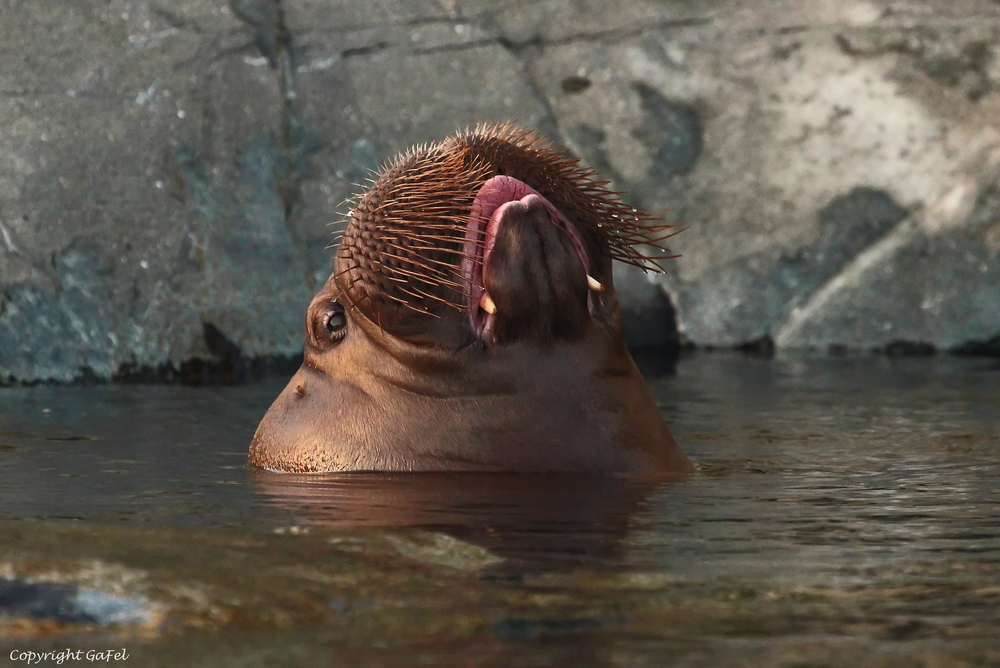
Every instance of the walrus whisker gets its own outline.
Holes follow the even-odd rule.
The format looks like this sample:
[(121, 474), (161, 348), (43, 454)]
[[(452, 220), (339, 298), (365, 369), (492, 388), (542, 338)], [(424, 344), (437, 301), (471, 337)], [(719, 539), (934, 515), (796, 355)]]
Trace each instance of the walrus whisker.
[[(409, 261), (410, 266), (418, 268), (426, 269), (431, 277), (440, 278), (445, 280), (449, 280), (447, 278), (448, 274), (438, 267), (433, 267), (427, 264), (427, 259), (410, 259)], [(455, 287), (461, 287), (456, 282)]]
[[(465, 233), (466, 227), (466, 222), (462, 221), (456, 221), (455, 223), (447, 224), (421, 223), (421, 229), (439, 230), (459, 232)], [(413, 231), (408, 229), (403, 229), (404, 232), (413, 233)]]
[(595, 275), (588, 274), (588, 289), (597, 292), (605, 287), (596, 277), (605, 271), (600, 263), (618, 261), (657, 273), (664, 271), (662, 260), (673, 258), (662, 243), (680, 231), (672, 225), (654, 224), (657, 218), (622, 201), (621, 194), (610, 189), (610, 184), (579, 160), (537, 134), (508, 124), (485, 124), (438, 143), (415, 147), (382, 167), (366, 192), (353, 199), (354, 206), (345, 219), (336, 257), (352, 264), (360, 280), (371, 282), (380, 276), (405, 302), (409, 298), (456, 306), (452, 298), (433, 293), (445, 290), (463, 298), (465, 303), (478, 299), (481, 293), (473, 289), (465, 272), (472, 271), (475, 277), (482, 269), (487, 244), (485, 223), (470, 231), (470, 210), (482, 185), (497, 174), (515, 174), (551, 202), (561, 215), (560, 227), (571, 226), (577, 248), (599, 264)]
[(335, 281), (341, 279), (339, 278), (359, 268), (356, 266), (352, 266), (333, 273), (332, 277)]
[[(440, 320), (441, 316), (440, 315), (432, 311), (422, 307), (416, 306), (409, 302), (405, 302), (404, 306), (419, 313), (433, 317)], [(450, 306), (450, 303), (445, 305)]]
[[(393, 247), (400, 248), (404, 248), (408, 250), (427, 251), (442, 254), (451, 254), (451, 249), (443, 249), (432, 246), (424, 245), (424, 242), (416, 241), (410, 245), (405, 247), (401, 247), (397, 245), (392, 245)], [(455, 250), (456, 253), (462, 251)]]
[[(413, 305), (407, 300), (391, 295), (386, 294), (382, 296), (387, 298), (403, 307), (410, 309), (425, 315), (432, 315), (429, 311)], [(365, 299), (375, 310), (374, 318), (369, 318), (375, 321), (380, 330), (384, 331), (381, 322), (382, 304), (375, 302), (371, 297), (366, 295)]]
[(408, 301), (393, 295), (386, 294), (385, 297), (402, 305), (407, 305)]
[[(433, 316), (439, 318), (441, 317), (428, 310), (414, 305), (410, 301), (405, 301), (401, 303), (407, 307), (418, 312), (429, 315), (435, 315)], [(410, 291), (404, 288), (402, 291), (417, 299), (422, 299), (423, 296)], [(446, 302), (446, 305), (451, 305)]]
[(661, 226), (656, 228), (646, 228), (640, 231), (629, 231), (620, 233), (616, 236), (623, 241), (642, 242), (648, 243), (654, 241), (658, 242), (674, 236), (684, 230), (673, 230), (673, 226)]
[(451, 301), (434, 294), (424, 292), (415, 286), (410, 285), (410, 288), (415, 292), (421, 296), (425, 298), (431, 299), (447, 305), (458, 308), (460, 306)]
[[(408, 250), (433, 252), (436, 255), (448, 257), (457, 257), (461, 259), (464, 254), (462, 250), (438, 249), (433, 247), (420, 244), (414, 244), (405, 248)], [(450, 262), (446, 262), (427, 257), (421, 260), (435, 264), (439, 264), (449, 268), (454, 268), (454, 261)], [(394, 248), (400, 248), (395, 245), (390, 245)]]
[(400, 272), (413, 278), (423, 283), (432, 287), (444, 286), (453, 288), (459, 290), (464, 287), (460, 284), (450, 280), (439, 274), (428, 276), (421, 275), (419, 272), (408, 272), (404, 270)]
[[(429, 248), (438, 253), (446, 253), (453, 255), (468, 253), (460, 247), (466, 245), (458, 240), (443, 238), (439, 241), (453, 244), (454, 248), (442, 248), (433, 244), (433, 239), (425, 239), (406, 236), (404, 238), (417, 244), (432, 244), (432, 246), (422, 246), (425, 248)], [(481, 250), (486, 247), (486, 243), (484, 239), (483, 241), (469, 241), (468, 245), (477, 250), (479, 255), (481, 255)]]
[(411, 275), (409, 280), (405, 282), (406, 285), (415, 286), (416, 283), (420, 283), (432, 289), (444, 286), (456, 292), (462, 292), (464, 289), (460, 284), (454, 283), (449, 281), (450, 285), (448, 285), (441, 279), (429, 279), (416, 275)]
[[(451, 269), (453, 273), (455, 269), (454, 264), (440, 260), (437, 260), (433, 258), (425, 257), (421, 261), (439, 265), (440, 265), (446, 268)], [(453, 254), (459, 256), (462, 260), (471, 257), (460, 251), (448, 251), (449, 254)]]
[[(437, 283), (433, 283), (426, 280), (425, 276), (417, 272), (408, 271), (399, 267), (392, 268), (392, 272), (399, 273), (409, 276), (427, 283), (432, 286), (437, 285)], [(456, 283), (456, 287), (460, 287)]]
[[(422, 241), (442, 241), (460, 244), (465, 243), (464, 237), (452, 236), (432, 235), (407, 233), (400, 236), (410, 239)], [(470, 242), (479, 246), (485, 246), (485, 241), (476, 241), (474, 240)]]
[[(412, 250), (429, 250), (438, 251), (439, 249), (429, 247), (407, 246), (402, 245), (388, 241), (383, 243), (387, 248), (392, 248), (407, 254)], [(401, 256), (397, 255), (394, 257), (398, 257), (407, 261), (415, 261), (408, 255)], [(421, 258), (422, 261), (427, 258)]]

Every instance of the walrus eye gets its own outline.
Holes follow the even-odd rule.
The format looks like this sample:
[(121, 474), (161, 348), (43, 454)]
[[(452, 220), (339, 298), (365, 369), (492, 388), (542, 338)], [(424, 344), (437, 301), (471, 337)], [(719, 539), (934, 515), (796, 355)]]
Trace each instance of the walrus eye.
[(347, 320), (342, 306), (338, 302), (333, 302), (330, 309), (325, 312), (323, 316), (323, 327), (332, 335), (338, 338), (344, 334), (347, 324)]
[(317, 325), (321, 325), (316, 328), (317, 339), (330, 343), (337, 343), (347, 334), (347, 319), (346, 314), (342, 305), (335, 301), (332, 301), (327, 304), (325, 309), (320, 312)]

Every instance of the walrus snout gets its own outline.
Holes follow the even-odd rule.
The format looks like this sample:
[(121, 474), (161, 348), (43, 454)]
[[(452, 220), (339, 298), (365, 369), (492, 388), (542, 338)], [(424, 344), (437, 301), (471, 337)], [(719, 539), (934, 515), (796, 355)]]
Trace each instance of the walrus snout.
[(275, 471), (295, 471), (322, 470), (322, 463), (315, 454), (310, 456), (310, 451), (317, 452), (317, 436), (314, 432), (315, 423), (311, 424), (299, 416), (309, 413), (308, 406), (302, 404), (309, 394), (310, 387), (307, 369), (301, 368), (275, 400), (257, 428), (249, 449), (249, 458), (257, 467)]
[(335, 470), (350, 465), (350, 458), (337, 457), (337, 451), (331, 448), (331, 443), (363, 437), (367, 427), (348, 408), (366, 404), (365, 394), (348, 383), (330, 377), (306, 364), (299, 369), (273, 403), (256, 430), (249, 449), (249, 461), (255, 466), (272, 471), (307, 472)]
[(476, 300), (473, 315), (481, 339), (499, 345), (525, 339), (540, 341), (559, 339), (571, 340), (579, 336), (589, 318), (587, 268), (589, 263), (581, 244), (575, 243), (568, 229), (559, 225), (552, 212), (553, 207), (537, 194), (532, 193), (519, 200), (506, 202), (495, 210), (488, 223), (481, 272), (483, 295), (495, 304), (495, 312), (490, 314)]
[[(618, 260), (656, 271), (661, 259), (637, 248), (658, 249), (670, 225), (649, 225), (652, 217), (620, 200), (594, 173), (537, 135), (508, 126), (490, 126), (405, 153), (387, 167), (354, 204), (335, 257), (334, 273), (346, 301), (385, 331), (413, 342), (426, 342), (429, 327), (441, 346), (455, 350), (477, 343), (488, 346), (538, 338), (542, 343), (578, 336), (580, 320), (576, 300), (580, 287), (591, 290), (586, 303), (590, 316), (603, 330), (614, 333), (620, 328), (614, 297), (601, 297), (612, 282), (611, 261)], [(498, 259), (494, 275), (508, 274), (507, 287), (496, 284), (494, 290), (508, 293), (506, 314), (484, 281), (484, 269), (496, 240), (519, 241), (517, 248), (528, 253), (556, 250), (557, 255), (519, 261), (505, 272)], [(516, 223), (503, 230), (509, 218), (525, 219), (533, 208), (535, 244), (527, 238), (529, 228)], [(505, 319), (532, 325), (524, 331), (502, 326)], [(553, 317), (539, 317), (549, 304), (560, 305)], [(528, 282), (545, 289), (529, 299)], [(548, 229), (540, 225), (544, 217), (538, 205), (548, 213)], [(515, 282), (516, 265), (525, 279)]]

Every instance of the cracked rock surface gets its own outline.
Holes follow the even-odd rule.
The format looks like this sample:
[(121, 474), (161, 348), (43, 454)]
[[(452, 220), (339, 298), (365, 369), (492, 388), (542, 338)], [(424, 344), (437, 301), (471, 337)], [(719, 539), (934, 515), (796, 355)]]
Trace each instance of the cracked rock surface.
[(619, 266), (621, 293), (634, 345), (667, 343), (681, 336), (699, 345), (733, 346), (769, 336), (780, 349), (806, 346), (864, 348), (911, 340), (947, 349), (1000, 335), (1000, 4), (992, 0), (794, 2), (576, 1), (391, 0), (376, 3), (306, 0), (15, 2), (0, 21), (0, 382), (110, 378), (143, 369), (170, 370), (199, 359), (293, 357), (301, 350), (303, 309), (330, 269), (331, 227), (345, 212), (341, 204), (374, 168), (398, 151), (478, 122), (513, 119), (551, 136), (608, 177), (635, 202), (689, 228), (671, 241), (678, 258), (665, 275), (650, 277)]

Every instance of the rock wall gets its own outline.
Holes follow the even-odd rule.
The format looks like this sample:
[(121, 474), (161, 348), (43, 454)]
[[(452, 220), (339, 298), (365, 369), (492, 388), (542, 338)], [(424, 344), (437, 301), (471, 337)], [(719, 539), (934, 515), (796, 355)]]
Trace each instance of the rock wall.
[(1000, 335), (1000, 3), (993, 0), (862, 1), (598, 0), (385, 0), (379, 3), (307, 0), (53, 0), (7, 0), (0, 28), (0, 377), (4, 382), (198, 373), (198, 361), (283, 359), (301, 351), (303, 308), (329, 272), (331, 227), (369, 170), (412, 143), (433, 140), (475, 122), (512, 119), (538, 128), (606, 175), (635, 202), (687, 227), (671, 247), (682, 255), (659, 277), (623, 268), (619, 276), (633, 344), (650, 345), (682, 337), (698, 345), (731, 346), (768, 336), (780, 347), (873, 347), (904, 339), (947, 348)]

